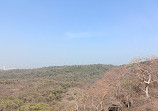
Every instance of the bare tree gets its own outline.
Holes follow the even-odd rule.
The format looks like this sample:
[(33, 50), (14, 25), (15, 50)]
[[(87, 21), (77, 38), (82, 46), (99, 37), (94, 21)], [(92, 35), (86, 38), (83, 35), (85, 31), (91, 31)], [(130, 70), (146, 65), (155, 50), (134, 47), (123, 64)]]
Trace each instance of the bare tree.
[(157, 62), (158, 58), (154, 57), (150, 57), (152, 58), (138, 58), (133, 60), (132, 62), (135, 68), (135, 74), (141, 81), (141, 86), (144, 86), (139, 88), (144, 92), (145, 92), (146, 98), (149, 98), (150, 96), (149, 92), (150, 90), (149, 88), (151, 83), (155, 81), (156, 77), (155, 79), (155, 71), (156, 71), (154, 67), (154, 64)]
[(84, 109), (85, 111), (86, 107), (86, 106), (89, 96), (83, 89), (76, 89), (78, 88), (74, 89), (71, 93), (71, 97), (72, 96), (74, 100), (73, 99), (73, 103), (75, 107), (74, 106), (75, 111), (80, 111), (78, 110)]

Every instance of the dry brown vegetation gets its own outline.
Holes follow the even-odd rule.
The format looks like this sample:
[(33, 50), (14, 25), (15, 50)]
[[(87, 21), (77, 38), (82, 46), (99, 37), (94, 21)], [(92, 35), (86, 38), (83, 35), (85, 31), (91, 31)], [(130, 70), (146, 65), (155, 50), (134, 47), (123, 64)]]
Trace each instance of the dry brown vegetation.
[(120, 106), (121, 110), (122, 111), (158, 111), (158, 105), (157, 107), (158, 101), (158, 58), (138, 58), (133, 60), (130, 64), (114, 68), (106, 73), (104, 77), (99, 81), (94, 84), (89, 88), (88, 89), (85, 94), (88, 95), (85, 97), (89, 97), (86, 101), (86, 108), (83, 110), (82, 105), (79, 111), (81, 110), (83, 111), (108, 111), (108, 107), (114, 104)]
[[(16, 78), (10, 78), (6, 79), (6, 76), (3, 75), (4, 79), (1, 80), (1, 88), (0, 92), (2, 96), (0, 98), (5, 101), (0, 103), (5, 110), (3, 111), (15, 111), (13, 110), (22, 111), (108, 111), (111, 107), (111, 111), (158, 111), (158, 105), (157, 107), (158, 101), (158, 58), (154, 57), (150, 58), (139, 58), (132, 60), (129, 64), (116, 67), (112, 67), (112, 69), (108, 70), (106, 69), (104, 76), (98, 76), (100, 73), (98, 69), (106, 68), (101, 66), (99, 66), (90, 68), (91, 71), (87, 70), (88, 68), (79, 70), (82, 72), (80, 76), (78, 66), (73, 75), (73, 71), (71, 71), (74, 67), (67, 70), (63, 72), (64, 76), (55, 73), (55, 79), (51, 78), (43, 77), (34, 77), (30, 78), (27, 72), (25, 79), (20, 79), (19, 74)], [(90, 77), (94, 83), (88, 81)], [(39, 76), (43, 76), (42, 72)], [(60, 77), (64, 77), (62, 79), (62, 83)], [(97, 76), (94, 74), (98, 72)], [(47, 73), (47, 70), (43, 71)], [(82, 75), (83, 72), (86, 75)], [(59, 69), (57, 72), (60, 73)], [(85, 78), (83, 80), (80, 78)], [(98, 77), (98, 79), (94, 78)], [(64, 78), (69, 77), (71, 78)]]

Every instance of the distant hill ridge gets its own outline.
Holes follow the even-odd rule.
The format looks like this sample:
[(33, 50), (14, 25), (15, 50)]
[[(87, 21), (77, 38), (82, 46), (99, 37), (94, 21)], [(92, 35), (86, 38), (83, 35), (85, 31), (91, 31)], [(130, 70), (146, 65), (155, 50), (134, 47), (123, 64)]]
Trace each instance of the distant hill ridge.
[(17, 78), (51, 78), (51, 79), (53, 78), (58, 81), (79, 81), (77, 82), (86, 81), (100, 79), (105, 73), (107, 71), (116, 66), (112, 65), (108, 65), (98, 64), (94, 64), (92, 65), (81, 65), (63, 66), (52, 66), (40, 68), (32, 69), (19, 69), (0, 71), (0, 77), (1, 79), (6, 78), (10, 79)]

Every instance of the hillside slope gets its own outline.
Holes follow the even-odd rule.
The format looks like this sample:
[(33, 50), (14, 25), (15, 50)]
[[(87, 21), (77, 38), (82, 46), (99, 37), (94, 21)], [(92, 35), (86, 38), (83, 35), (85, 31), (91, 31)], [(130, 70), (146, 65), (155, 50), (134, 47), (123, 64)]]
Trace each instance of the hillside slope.
[[(78, 104), (80, 108), (84, 111), (92, 111), (96, 110), (99, 111), (103, 110), (107, 111), (108, 107), (113, 104), (117, 105), (121, 107), (122, 111), (158, 111), (158, 105), (157, 107), (158, 101), (158, 59), (153, 59), (155, 60), (143, 62), (125, 65), (114, 68), (106, 73), (104, 77), (100, 80), (87, 89), (87, 91), (83, 93), (85, 99), (82, 101), (78, 101)], [(149, 76), (148, 73), (151, 74), (151, 81), (148, 89), (150, 97), (148, 98), (146, 97), (146, 93), (144, 92), (148, 84), (144, 84), (144, 81), (147, 81)], [(129, 106), (127, 108), (127, 105), (131, 105)], [(141, 78), (142, 75), (143, 81)]]
[(82, 90), (81, 88), (98, 80), (104, 76), (104, 73), (114, 67), (115, 66), (109, 65), (105, 65), (97, 64), (95, 65), (87, 65), (65, 66), (61, 66), (47, 67), (35, 69), (20, 69), (4, 71), (0, 71), (0, 108), (3, 108), (4, 111), (56, 111), (60, 111), (64, 106), (64, 105), (60, 103), (63, 101), (67, 101), (71, 102), (69, 97), (67, 96), (67, 92), (69, 92), (69, 90), (73, 90), (78, 89)]

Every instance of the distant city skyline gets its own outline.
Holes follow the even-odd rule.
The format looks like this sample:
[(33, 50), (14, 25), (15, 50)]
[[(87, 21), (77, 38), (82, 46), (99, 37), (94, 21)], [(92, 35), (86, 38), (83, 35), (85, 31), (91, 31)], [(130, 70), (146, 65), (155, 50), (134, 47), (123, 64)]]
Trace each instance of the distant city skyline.
[(0, 5), (0, 67), (27, 68), (34, 68), (52, 66), (72, 65), (93, 64), (112, 64), (117, 65), (126, 64), (132, 59), (136, 57), (155, 55), (156, 57), (158, 54), (158, 49), (157, 51), (158, 43), (158, 1), (154, 0), (148, 1), (150, 0), (112, 0), (77, 0), (79, 1), (71, 0), (46, 0), (48, 1), (40, 0), (1, 0)]
[(0, 67), (0, 70), (8, 70), (17, 69), (15, 68), (10, 68), (3, 66), (4, 67)]

